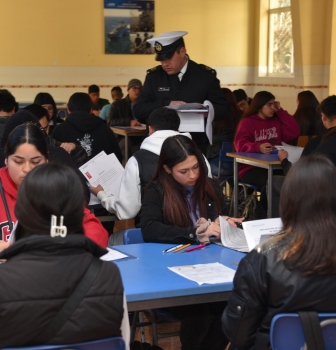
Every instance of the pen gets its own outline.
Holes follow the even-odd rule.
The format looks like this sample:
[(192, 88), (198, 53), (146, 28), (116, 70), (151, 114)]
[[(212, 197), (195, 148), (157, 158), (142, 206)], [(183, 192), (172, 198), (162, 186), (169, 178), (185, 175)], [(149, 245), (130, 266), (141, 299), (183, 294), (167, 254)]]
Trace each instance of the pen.
[(183, 244), (182, 244), (175, 246), (167, 249), (162, 252), (166, 253), (174, 251), (179, 248), (183, 247)]
[(204, 248), (205, 247), (209, 244), (206, 243), (205, 243), (198, 245), (199, 246), (189, 248), (183, 252), (188, 252)]
[(183, 247), (177, 248), (175, 251), (174, 249), (174, 253), (175, 253), (186, 248), (190, 246), (192, 244), (187, 244), (185, 245), (181, 246)]

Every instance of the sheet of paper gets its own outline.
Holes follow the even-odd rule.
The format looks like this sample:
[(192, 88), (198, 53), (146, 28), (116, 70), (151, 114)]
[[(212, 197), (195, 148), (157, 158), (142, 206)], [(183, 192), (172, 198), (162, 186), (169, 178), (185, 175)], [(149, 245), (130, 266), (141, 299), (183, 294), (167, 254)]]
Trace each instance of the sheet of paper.
[(231, 226), (222, 216), (219, 216), (220, 221), (221, 233), (221, 241), (222, 245), (228, 248), (236, 250), (243, 252), (249, 252), (249, 249), (245, 235), (244, 230), (241, 229), (236, 227)]
[(96, 205), (101, 204), (100, 200), (92, 193), (90, 191), (90, 198), (89, 205)]
[(183, 111), (184, 110), (195, 110), (193, 111), (203, 110), (207, 111), (207, 110), (202, 104), (198, 103), (187, 103), (183, 104), (167, 106), (167, 108), (177, 110)]
[(288, 152), (288, 160), (293, 164), (298, 161), (301, 156), (303, 149), (302, 147), (293, 146), (282, 142), (283, 149)]
[(123, 173), (124, 169), (114, 154), (107, 155), (103, 150), (96, 156), (79, 168), (79, 169), (92, 186), (96, 186), (99, 184), (103, 187), (105, 192), (118, 197), (121, 180)]
[(169, 267), (167, 268), (181, 276), (197, 283), (200, 285), (205, 284), (214, 284), (219, 283), (232, 282), (235, 274), (235, 270), (227, 267), (217, 262), (218, 263), (201, 264)]
[(126, 258), (128, 258), (128, 255), (125, 254), (113, 249), (107, 247), (108, 253), (100, 257), (101, 260), (106, 261), (112, 261), (121, 259)]
[(203, 114), (196, 113), (192, 112), (184, 113), (178, 111), (178, 114), (180, 118), (180, 122), (179, 131), (182, 132), (204, 132), (204, 118)]
[(274, 219), (269, 219), (249, 221), (242, 223), (244, 230), (248, 246), (250, 251), (254, 249), (258, 244), (266, 240), (276, 233), (282, 230), (283, 225), (280, 218), (272, 218)]

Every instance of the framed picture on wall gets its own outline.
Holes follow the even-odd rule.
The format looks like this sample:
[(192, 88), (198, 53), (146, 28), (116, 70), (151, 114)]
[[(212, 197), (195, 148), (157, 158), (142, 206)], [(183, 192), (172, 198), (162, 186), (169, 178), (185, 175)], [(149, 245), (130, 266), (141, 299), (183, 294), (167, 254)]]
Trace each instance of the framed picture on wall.
[(154, 22), (154, 1), (146, 1), (138, 0), (134, 1), (116, 0), (104, 0), (104, 26), (105, 48), (105, 54), (150, 54), (154, 53), (152, 46), (146, 40), (154, 36), (155, 27)]

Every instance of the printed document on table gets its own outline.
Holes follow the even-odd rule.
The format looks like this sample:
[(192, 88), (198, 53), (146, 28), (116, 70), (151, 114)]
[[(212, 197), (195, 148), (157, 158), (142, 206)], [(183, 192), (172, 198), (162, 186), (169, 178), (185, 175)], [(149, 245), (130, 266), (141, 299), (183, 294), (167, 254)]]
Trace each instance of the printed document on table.
[(183, 266), (167, 267), (172, 271), (181, 276), (197, 283), (200, 285), (205, 284), (214, 284), (219, 283), (232, 282), (236, 271), (217, 262), (215, 263), (204, 264), (188, 265)]
[(258, 244), (268, 239), (273, 235), (281, 231), (283, 226), (281, 218), (274, 218), (272, 219), (256, 220), (244, 222), (242, 223), (244, 230), (246, 238), (247, 243), (250, 251), (255, 248)]
[(100, 257), (100, 260), (107, 261), (112, 261), (122, 259), (130, 257), (129, 256), (116, 250), (109, 248), (107, 248), (108, 251), (109, 252), (104, 255)]
[(108, 155), (103, 151), (97, 155), (78, 169), (80, 170), (91, 185), (96, 187), (99, 183), (103, 187), (105, 192), (118, 197), (121, 180), (124, 170), (124, 169), (116, 157), (114, 153)]

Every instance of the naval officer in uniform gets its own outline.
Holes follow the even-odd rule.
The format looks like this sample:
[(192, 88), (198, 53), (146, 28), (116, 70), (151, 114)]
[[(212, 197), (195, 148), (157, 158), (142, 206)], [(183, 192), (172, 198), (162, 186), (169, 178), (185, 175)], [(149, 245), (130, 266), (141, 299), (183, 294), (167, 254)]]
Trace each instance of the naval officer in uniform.
[[(160, 107), (179, 104), (196, 102), (202, 103), (206, 100), (210, 101), (213, 105), (215, 113), (214, 120), (220, 120), (228, 116), (229, 112), (228, 106), (216, 75), (216, 71), (209, 67), (190, 60), (186, 52), (183, 36), (188, 33), (185, 31), (175, 31), (164, 33), (147, 40), (154, 46), (157, 60), (162, 64), (147, 71), (147, 75), (139, 97), (134, 107), (135, 118), (144, 123), (151, 112)], [(193, 140), (197, 143), (202, 152), (206, 155), (206, 149), (208, 142), (205, 132), (201, 133), (192, 133)]]

